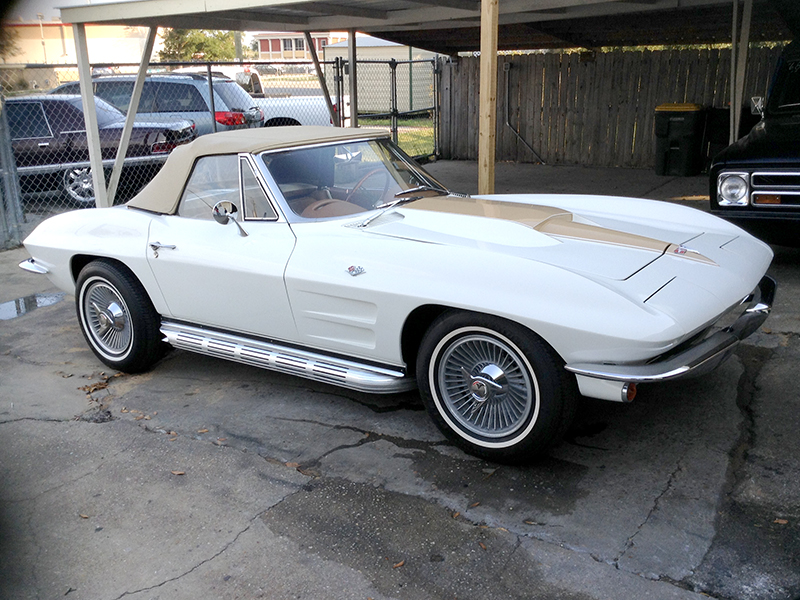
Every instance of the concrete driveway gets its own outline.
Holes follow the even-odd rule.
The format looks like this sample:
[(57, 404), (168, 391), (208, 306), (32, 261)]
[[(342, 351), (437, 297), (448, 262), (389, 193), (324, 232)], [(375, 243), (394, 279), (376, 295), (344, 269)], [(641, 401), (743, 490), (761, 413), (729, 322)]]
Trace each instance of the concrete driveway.
[[(531, 467), (513, 468), (479, 461), (450, 446), (427, 419), (418, 395), (370, 396), (174, 350), (147, 375), (129, 376), (105, 371), (85, 344), (75, 319), (73, 298), (59, 295), (46, 279), (18, 270), (24, 249), (0, 254), (0, 598), (136, 599), (258, 598), (407, 599), (579, 599), (654, 598), (797, 599), (800, 595), (800, 395), (798, 384), (800, 251), (778, 248), (771, 272), (779, 281), (778, 302), (766, 326), (717, 371), (703, 379), (644, 388), (630, 405), (585, 400), (566, 440)], [(659, 178), (644, 171), (498, 165), (498, 191), (573, 191), (633, 195), (693, 203), (705, 193), (705, 178)], [(429, 169), (457, 191), (474, 191), (474, 163), (436, 163)]]

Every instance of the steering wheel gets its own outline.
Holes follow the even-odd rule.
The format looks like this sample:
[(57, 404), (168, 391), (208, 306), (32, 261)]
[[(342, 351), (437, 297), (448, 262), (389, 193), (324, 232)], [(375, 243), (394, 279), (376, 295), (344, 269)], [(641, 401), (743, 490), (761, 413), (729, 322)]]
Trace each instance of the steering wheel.
[[(384, 186), (379, 199), (385, 195), (388, 189), (391, 179), (389, 172), (385, 168), (379, 167), (368, 172), (357, 182), (351, 191), (347, 196), (345, 200), (346, 202), (350, 202), (353, 197), (356, 193), (371, 176), (377, 174), (382, 174), (385, 179)], [(358, 202), (354, 202), (355, 204), (359, 204)]]

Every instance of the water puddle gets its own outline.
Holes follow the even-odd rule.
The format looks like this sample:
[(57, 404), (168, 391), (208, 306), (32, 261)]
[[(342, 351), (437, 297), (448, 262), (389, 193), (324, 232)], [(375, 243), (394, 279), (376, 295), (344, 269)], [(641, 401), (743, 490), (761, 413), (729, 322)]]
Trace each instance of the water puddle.
[(66, 293), (62, 292), (42, 294), (35, 294), (0, 304), (0, 320), (8, 320), (13, 319), (33, 311), (38, 308), (54, 305), (64, 299)]

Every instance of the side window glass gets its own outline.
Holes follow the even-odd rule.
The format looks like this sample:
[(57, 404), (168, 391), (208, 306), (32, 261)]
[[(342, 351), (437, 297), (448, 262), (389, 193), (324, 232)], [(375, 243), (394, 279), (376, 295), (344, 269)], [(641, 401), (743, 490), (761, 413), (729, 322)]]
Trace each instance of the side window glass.
[(192, 112), (209, 111), (205, 101), (197, 89), (192, 85), (164, 82), (158, 82), (156, 89), (155, 98), (156, 112)]
[(95, 94), (116, 108), (123, 112), (127, 112), (133, 88), (133, 82), (123, 81), (100, 81), (95, 83)]
[(7, 103), (6, 106), (11, 139), (49, 138), (47, 137), (53, 137), (43, 110), (42, 104), (38, 102), (24, 102), (22, 103)]
[(246, 218), (271, 220), (277, 218), (277, 216), (265, 193), (247, 160), (241, 158), (240, 162), (242, 189), (242, 203), (244, 207)]
[(79, 82), (74, 83), (66, 84), (60, 87), (57, 94), (64, 94), (66, 95), (71, 94), (80, 95), (80, 91)]
[(212, 220), (212, 209), (217, 202), (228, 201), (239, 205), (239, 186), (237, 162), (238, 156), (234, 154), (229, 155), (209, 156), (203, 157), (197, 160), (182, 195), (178, 212), (180, 216), (188, 218)]

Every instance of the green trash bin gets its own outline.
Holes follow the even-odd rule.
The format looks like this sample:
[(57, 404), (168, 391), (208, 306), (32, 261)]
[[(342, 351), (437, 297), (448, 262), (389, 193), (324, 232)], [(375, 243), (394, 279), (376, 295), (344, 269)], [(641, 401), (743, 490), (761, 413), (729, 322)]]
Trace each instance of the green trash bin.
[(703, 166), (702, 147), (705, 118), (705, 112), (702, 105), (690, 103), (671, 103), (657, 106), (655, 112), (656, 155), (655, 172), (659, 175), (691, 176), (700, 173)]

